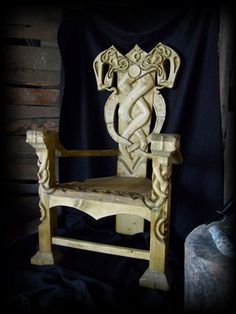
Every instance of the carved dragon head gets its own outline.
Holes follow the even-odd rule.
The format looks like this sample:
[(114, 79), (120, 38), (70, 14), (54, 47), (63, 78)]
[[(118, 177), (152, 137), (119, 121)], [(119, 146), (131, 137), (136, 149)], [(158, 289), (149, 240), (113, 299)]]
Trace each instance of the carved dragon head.
[(159, 43), (148, 53), (145, 52), (137, 45), (128, 53), (124, 56), (113, 46), (102, 52), (98, 55), (94, 61), (93, 66), (97, 83), (98, 90), (102, 90), (107, 89), (107, 90), (116, 89), (116, 86), (113, 86), (115, 72), (125, 72), (129, 73), (129, 69), (135, 65), (139, 70), (139, 75), (134, 79), (136, 79), (150, 72), (156, 72), (156, 85), (159, 90), (165, 87), (169, 88), (173, 87), (178, 69), (180, 65), (180, 59), (177, 53), (171, 48), (160, 43)]

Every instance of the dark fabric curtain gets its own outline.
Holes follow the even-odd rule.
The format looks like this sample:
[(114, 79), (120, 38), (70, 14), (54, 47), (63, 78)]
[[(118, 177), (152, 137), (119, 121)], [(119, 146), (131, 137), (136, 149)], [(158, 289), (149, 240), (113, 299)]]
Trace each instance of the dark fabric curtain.
[[(116, 143), (110, 138), (105, 126), (103, 113), (105, 101), (109, 97), (109, 92), (98, 92), (92, 65), (96, 56), (102, 51), (113, 45), (123, 54), (127, 53), (137, 44), (148, 53), (159, 41), (171, 47), (180, 55), (181, 65), (175, 86), (172, 90), (161, 90), (167, 105), (167, 116), (162, 133), (177, 133), (181, 135), (181, 150), (184, 160), (183, 165), (173, 167), (173, 177), (171, 217), (171, 240), (182, 242), (190, 231), (199, 224), (208, 222), (216, 217), (216, 212), (222, 205), (223, 170), (219, 92), (218, 53), (219, 9), (206, 4), (205, 6), (177, 6), (168, 7), (164, 5), (140, 6), (109, 6), (89, 7), (67, 14), (59, 30), (58, 39), (64, 67), (65, 79), (64, 94), (62, 103), (60, 123), (60, 139), (66, 148), (75, 149), (100, 149), (116, 147)], [(116, 160), (111, 158), (104, 158), (74, 159), (60, 160), (60, 181), (80, 180), (85, 178), (112, 175), (116, 174)], [(71, 209), (69, 215), (67, 211), (66, 217), (71, 219)], [(79, 218), (78, 213), (74, 213), (75, 219)]]
[[(36, 252), (38, 240), (36, 234), (16, 242), (3, 256), (8, 269), (6, 276), (7, 309), (12, 313), (64, 313), (69, 312), (90, 313), (94, 312), (131, 313), (157, 311), (174, 312), (183, 310), (183, 281), (184, 264), (182, 254), (186, 235), (196, 226), (214, 219), (222, 204), (222, 152), (219, 95), (218, 58), (218, 46), (219, 12), (218, 7), (202, 6), (167, 7), (163, 4), (147, 6), (119, 5), (85, 7), (77, 11), (67, 10), (58, 33), (58, 40), (63, 62), (65, 76), (60, 121), (60, 139), (67, 149), (101, 149), (118, 147), (116, 143), (110, 138), (105, 127), (103, 113), (104, 105), (109, 93), (97, 91), (92, 65), (94, 58), (102, 51), (113, 45), (124, 55), (137, 44), (148, 53), (158, 42), (168, 45), (178, 52), (181, 58), (181, 66), (175, 87), (170, 90), (162, 90), (167, 106), (167, 117), (162, 133), (179, 133), (181, 137), (181, 149), (184, 160), (183, 165), (173, 166), (171, 215), (169, 265), (173, 278), (170, 293), (139, 287), (138, 281), (148, 266), (147, 261), (65, 248), (61, 248), (65, 258), (58, 265), (46, 266), (30, 265), (30, 257)], [(112, 218), (95, 221), (76, 210), (64, 208), (58, 235), (71, 236), (78, 236), (82, 239), (114, 244), (124, 246), (147, 249), (149, 244), (149, 233), (145, 232), (130, 236), (123, 236), (115, 233)], [(107, 176), (116, 174), (116, 160), (112, 158), (84, 158), (78, 159), (66, 158), (60, 161), (60, 181), (82, 180), (87, 177)]]

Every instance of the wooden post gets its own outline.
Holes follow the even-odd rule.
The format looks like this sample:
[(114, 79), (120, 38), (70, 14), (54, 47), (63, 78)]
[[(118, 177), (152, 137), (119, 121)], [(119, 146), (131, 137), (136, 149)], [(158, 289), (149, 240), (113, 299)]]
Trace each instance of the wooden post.
[[(171, 176), (173, 159), (172, 157), (173, 153), (178, 151), (179, 147), (179, 135), (157, 134), (153, 136), (151, 147), (153, 158), (153, 167), (152, 190), (150, 199), (146, 199), (146, 204), (151, 210), (150, 250), (150, 260), (149, 267), (140, 279), (140, 285), (151, 288), (159, 289), (165, 291), (169, 290), (167, 263), (168, 261), (169, 229), (170, 208), (171, 192), (171, 185), (170, 180)], [(182, 161), (180, 157), (179, 162)]]
[(39, 249), (37, 253), (31, 258), (31, 263), (37, 265), (52, 265), (58, 261), (61, 257), (60, 251), (59, 251), (57, 247), (52, 247), (52, 238), (55, 234), (57, 229), (57, 209), (56, 207), (50, 208), (45, 204), (49, 204), (47, 200), (44, 200), (43, 204), (43, 206), (41, 202), (41, 207), (44, 206), (45, 213), (45, 217), (44, 218), (39, 226)]
[(26, 142), (32, 145), (36, 149), (36, 153), (38, 157), (38, 165), (39, 169), (38, 174), (39, 190), (39, 194), (40, 200), (39, 205), (41, 213), (41, 223), (39, 226), (39, 250), (31, 259), (31, 263), (36, 265), (53, 264), (60, 258), (60, 253), (55, 249), (57, 248), (52, 249), (52, 237), (55, 233), (57, 228), (57, 207), (49, 208), (49, 194), (55, 190), (55, 132), (31, 131), (27, 131), (27, 137)]

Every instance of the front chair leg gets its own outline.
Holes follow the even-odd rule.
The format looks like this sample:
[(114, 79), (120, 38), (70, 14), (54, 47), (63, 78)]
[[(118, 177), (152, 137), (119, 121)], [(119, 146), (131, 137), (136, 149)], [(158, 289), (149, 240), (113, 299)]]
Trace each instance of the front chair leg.
[(49, 208), (47, 196), (44, 199), (40, 198), (40, 204), (39, 204), (41, 211), (41, 222), (39, 226), (39, 230), (38, 234), (39, 238), (39, 249), (37, 253), (31, 258), (31, 264), (40, 265), (52, 265), (58, 262), (61, 258), (61, 252), (57, 248), (52, 246), (52, 237), (55, 233), (57, 228), (57, 207)]
[(153, 169), (151, 198), (145, 200), (146, 205), (150, 208), (151, 212), (150, 241), (150, 261), (148, 270), (143, 275), (140, 279), (140, 285), (151, 288), (159, 289), (165, 291), (169, 290), (169, 275), (167, 272), (169, 232), (170, 209), (171, 191), (171, 179), (173, 155), (179, 148), (179, 135), (154, 134), (151, 146), (152, 152), (152, 161)]
[(167, 236), (167, 221), (165, 216), (161, 215), (159, 210), (153, 209), (151, 215), (150, 238), (150, 258), (149, 267), (142, 276), (139, 281), (140, 285), (146, 287), (165, 291), (169, 291), (169, 273), (167, 273), (167, 262), (168, 246), (168, 242), (166, 238)]
[(55, 189), (56, 182), (55, 173), (55, 155), (56, 133), (52, 131), (28, 130), (27, 135), (26, 142), (33, 146), (36, 150), (38, 160), (37, 164), (39, 168), (38, 171), (39, 195), (40, 199), (39, 205), (41, 212), (41, 223), (39, 226), (39, 250), (31, 259), (31, 264), (42, 265), (53, 265), (60, 257), (60, 253), (54, 248), (52, 248), (52, 237), (55, 233), (57, 228), (57, 208), (49, 208), (49, 201), (50, 195)]

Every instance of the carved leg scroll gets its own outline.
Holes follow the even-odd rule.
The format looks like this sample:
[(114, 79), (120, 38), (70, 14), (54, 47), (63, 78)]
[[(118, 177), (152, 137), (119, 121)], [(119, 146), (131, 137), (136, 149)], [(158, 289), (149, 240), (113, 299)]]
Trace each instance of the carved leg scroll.
[(150, 208), (151, 212), (150, 241), (150, 258), (149, 267), (140, 279), (140, 285), (142, 286), (168, 291), (169, 289), (169, 282), (167, 265), (168, 257), (169, 227), (170, 211), (171, 189), (170, 177), (171, 177), (173, 153), (178, 149), (179, 144), (177, 136), (160, 135), (156, 136), (156, 141), (152, 142), (153, 164), (153, 173), (151, 198), (145, 200), (146, 205)]

